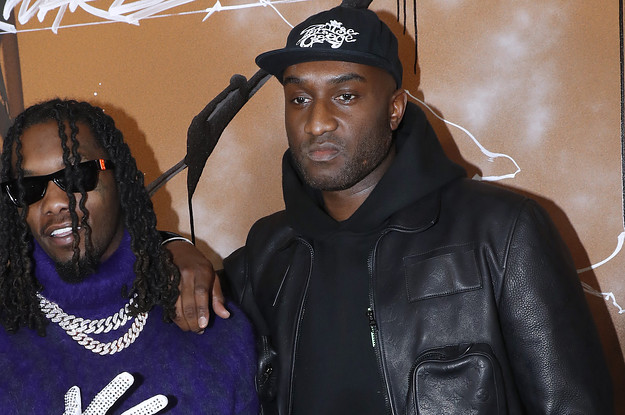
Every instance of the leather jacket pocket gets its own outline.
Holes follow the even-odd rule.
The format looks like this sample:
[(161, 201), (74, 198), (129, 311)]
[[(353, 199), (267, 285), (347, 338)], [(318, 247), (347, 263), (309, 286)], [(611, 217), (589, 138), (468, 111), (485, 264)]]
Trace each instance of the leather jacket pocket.
[(452, 415), (460, 414), (483, 415), (498, 415), (506, 413), (505, 394), (503, 388), (501, 369), (490, 347), (486, 344), (463, 344), (455, 346), (448, 346), (426, 351), (416, 361), (411, 374), (411, 387), (409, 401), (409, 413), (415, 413), (419, 415), (437, 415), (441, 414)]

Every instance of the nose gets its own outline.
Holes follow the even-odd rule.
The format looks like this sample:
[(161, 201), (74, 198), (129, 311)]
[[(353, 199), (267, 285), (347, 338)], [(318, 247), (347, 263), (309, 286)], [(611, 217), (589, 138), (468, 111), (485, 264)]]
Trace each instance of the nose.
[(328, 132), (334, 131), (338, 126), (338, 122), (333, 113), (331, 103), (327, 103), (321, 100), (317, 100), (309, 107), (308, 116), (304, 128), (306, 133), (316, 136), (320, 136)]
[(65, 209), (69, 209), (69, 200), (67, 195), (65, 191), (63, 190), (51, 180), (50, 180), (47, 185), (45, 193), (41, 201), (42, 205), (42, 211), (46, 214), (50, 213), (52, 214), (56, 214), (61, 212)]

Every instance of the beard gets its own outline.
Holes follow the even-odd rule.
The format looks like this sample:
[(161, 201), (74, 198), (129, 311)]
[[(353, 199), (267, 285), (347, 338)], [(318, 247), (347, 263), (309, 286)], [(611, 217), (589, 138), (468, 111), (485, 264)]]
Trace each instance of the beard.
[(92, 252), (88, 252), (84, 255), (80, 256), (76, 262), (74, 259), (64, 262), (55, 262), (55, 268), (60, 278), (65, 282), (75, 284), (83, 282), (88, 276), (94, 274), (99, 269), (99, 260), (100, 256)]
[[(381, 125), (378, 129), (368, 133), (356, 148), (356, 152), (346, 161), (340, 169), (330, 172), (326, 175), (313, 175), (305, 168), (306, 158), (303, 151), (291, 151), (291, 156), (297, 171), (308, 186), (321, 191), (342, 191), (350, 188), (362, 180), (382, 163), (389, 154), (392, 148), (392, 130), (385, 125)], [(345, 146), (341, 140), (332, 138), (331, 141), (344, 150)]]

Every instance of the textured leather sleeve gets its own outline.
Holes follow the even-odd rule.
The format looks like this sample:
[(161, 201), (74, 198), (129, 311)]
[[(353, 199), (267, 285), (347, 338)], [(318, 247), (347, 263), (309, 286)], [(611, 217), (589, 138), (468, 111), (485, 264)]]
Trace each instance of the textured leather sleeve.
[(506, 345), (521, 398), (528, 414), (613, 414), (612, 386), (597, 332), (570, 254), (551, 220), (543, 209), (535, 202), (527, 200), (522, 208), (510, 234), (505, 260), (505, 268), (499, 300), (500, 317)]
[[(256, 265), (250, 264), (250, 246), (246, 245), (234, 252), (224, 260), (224, 269), (222, 273), (222, 279), (226, 284), (229, 293), (244, 311), (254, 326), (256, 337), (257, 363), (256, 386), (258, 395), (261, 401), (262, 407), (261, 414), (277, 413), (275, 398), (277, 391), (277, 354), (271, 342), (270, 331), (266, 321), (258, 306), (253, 287), (252, 274), (258, 272)], [(256, 238), (261, 241), (265, 238)], [(254, 240), (255, 238), (248, 238), (248, 243), (250, 239)], [(254, 234), (254, 229), (249, 233)]]

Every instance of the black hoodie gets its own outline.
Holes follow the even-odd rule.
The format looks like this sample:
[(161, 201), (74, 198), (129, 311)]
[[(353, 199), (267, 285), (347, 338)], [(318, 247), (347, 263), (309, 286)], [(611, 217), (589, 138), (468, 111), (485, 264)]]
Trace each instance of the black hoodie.
[(375, 356), (371, 343), (368, 313), (369, 301), (369, 258), (374, 245), (391, 216), (435, 190), (454, 180), (466, 175), (465, 170), (446, 157), (434, 132), (420, 108), (410, 102), (403, 120), (395, 135), (396, 156), (392, 164), (370, 195), (349, 219), (339, 222), (330, 217), (324, 209), (321, 193), (305, 184), (293, 165), (289, 149), (283, 157), (283, 192), (289, 224), (312, 244), (314, 251), (314, 263), (301, 328), (301, 336), (295, 361), (294, 396), (294, 414), (379, 414), (385, 412), (384, 394)]

